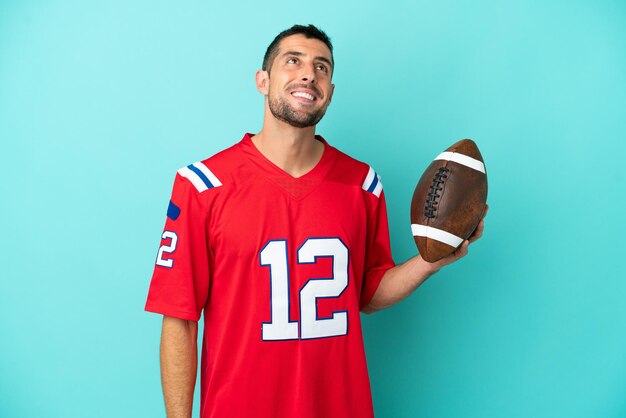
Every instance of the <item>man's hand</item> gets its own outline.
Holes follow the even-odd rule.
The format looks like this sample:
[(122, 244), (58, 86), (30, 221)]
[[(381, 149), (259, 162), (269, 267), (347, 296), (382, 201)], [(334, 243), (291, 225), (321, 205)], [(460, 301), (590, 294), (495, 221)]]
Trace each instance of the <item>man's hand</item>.
[(443, 267), (454, 262), (467, 255), (468, 253), (469, 244), (473, 243), (481, 237), (482, 237), (484, 229), (484, 219), (490, 206), (486, 205), (482, 218), (477, 226), (475, 230), (469, 238), (463, 242), (461, 246), (454, 251), (453, 253), (446, 257), (433, 263), (428, 263), (424, 261), (425, 263), (429, 264), (432, 269), (433, 273), (436, 272)]
[[(434, 263), (429, 263), (424, 260), (419, 255), (414, 257), (402, 264), (394, 267), (386, 271), (377, 290), (369, 304), (363, 310), (364, 313), (371, 313), (389, 307), (399, 302), (408, 296), (428, 278), (433, 274), (443, 267), (456, 261), (468, 254), (468, 250), (469, 244), (476, 241), (483, 235), (484, 227), (484, 221), (481, 219), (475, 231), (468, 239), (463, 242), (461, 246), (450, 255)], [(486, 216), (489, 207), (486, 205), (483, 218)]]

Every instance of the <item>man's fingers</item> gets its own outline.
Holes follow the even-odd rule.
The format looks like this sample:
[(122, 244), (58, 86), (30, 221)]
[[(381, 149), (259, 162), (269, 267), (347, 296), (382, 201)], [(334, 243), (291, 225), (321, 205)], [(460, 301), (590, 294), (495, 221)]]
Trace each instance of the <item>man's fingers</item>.
[(469, 250), (469, 243), (471, 243), (467, 240), (465, 240), (462, 244), (457, 251), (458, 251), (457, 258), (461, 258), (468, 254)]
[(445, 266), (454, 262), (468, 254), (469, 241), (465, 240), (454, 252), (440, 260), (431, 264), (435, 265), (437, 270)]
[(484, 227), (484, 222), (485, 221), (481, 220), (473, 233), (469, 238), (469, 242), (472, 243), (478, 239), (483, 235)]
[(484, 211), (482, 215), (482, 218), (477, 226), (475, 230), (469, 238), (469, 243), (472, 243), (478, 239), (483, 235), (484, 227), (484, 222), (483, 220), (487, 214), (489, 207), (486, 203)]
[(448, 261), (452, 262), (457, 260), (463, 257), (468, 254), (469, 241), (465, 240), (451, 255), (447, 257), (447, 258), (451, 259)]
[(469, 253), (469, 245), (474, 242), (478, 239), (482, 237), (484, 229), (484, 218), (489, 210), (489, 206), (485, 204), (485, 208), (482, 217), (483, 219), (480, 220), (475, 230), (470, 237), (461, 244), (453, 253), (442, 259), (432, 264), (437, 264), (439, 268), (451, 263), (465, 256)]

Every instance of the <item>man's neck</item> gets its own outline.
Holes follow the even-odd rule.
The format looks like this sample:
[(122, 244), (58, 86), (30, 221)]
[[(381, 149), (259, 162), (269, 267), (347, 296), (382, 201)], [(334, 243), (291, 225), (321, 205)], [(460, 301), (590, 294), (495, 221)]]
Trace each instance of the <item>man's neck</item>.
[(252, 140), (257, 149), (269, 160), (284, 171), (293, 177), (300, 177), (313, 169), (320, 160), (324, 151), (324, 144), (315, 139), (315, 126), (304, 128), (297, 128), (276, 119), (272, 118), (272, 120), (266, 120), (262, 129), (259, 133), (252, 137)]

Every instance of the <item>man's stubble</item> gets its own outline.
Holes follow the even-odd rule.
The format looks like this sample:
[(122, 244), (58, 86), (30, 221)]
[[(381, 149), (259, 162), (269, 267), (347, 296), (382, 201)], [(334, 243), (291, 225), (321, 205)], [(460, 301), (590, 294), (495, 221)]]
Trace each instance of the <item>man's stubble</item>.
[(274, 98), (270, 96), (268, 99), (269, 108), (274, 117), (294, 127), (300, 128), (304, 128), (316, 125), (321, 120), (325, 113), (328, 105), (311, 112), (303, 112), (295, 110), (286, 100), (280, 97)]

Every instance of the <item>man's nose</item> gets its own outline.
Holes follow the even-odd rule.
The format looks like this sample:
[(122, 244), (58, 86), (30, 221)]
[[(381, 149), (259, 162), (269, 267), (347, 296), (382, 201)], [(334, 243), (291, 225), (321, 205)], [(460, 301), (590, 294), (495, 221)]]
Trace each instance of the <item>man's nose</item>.
[(306, 82), (314, 84), (316, 81), (315, 70), (313, 65), (308, 65), (303, 69), (303, 73), (301, 75), (301, 79)]

